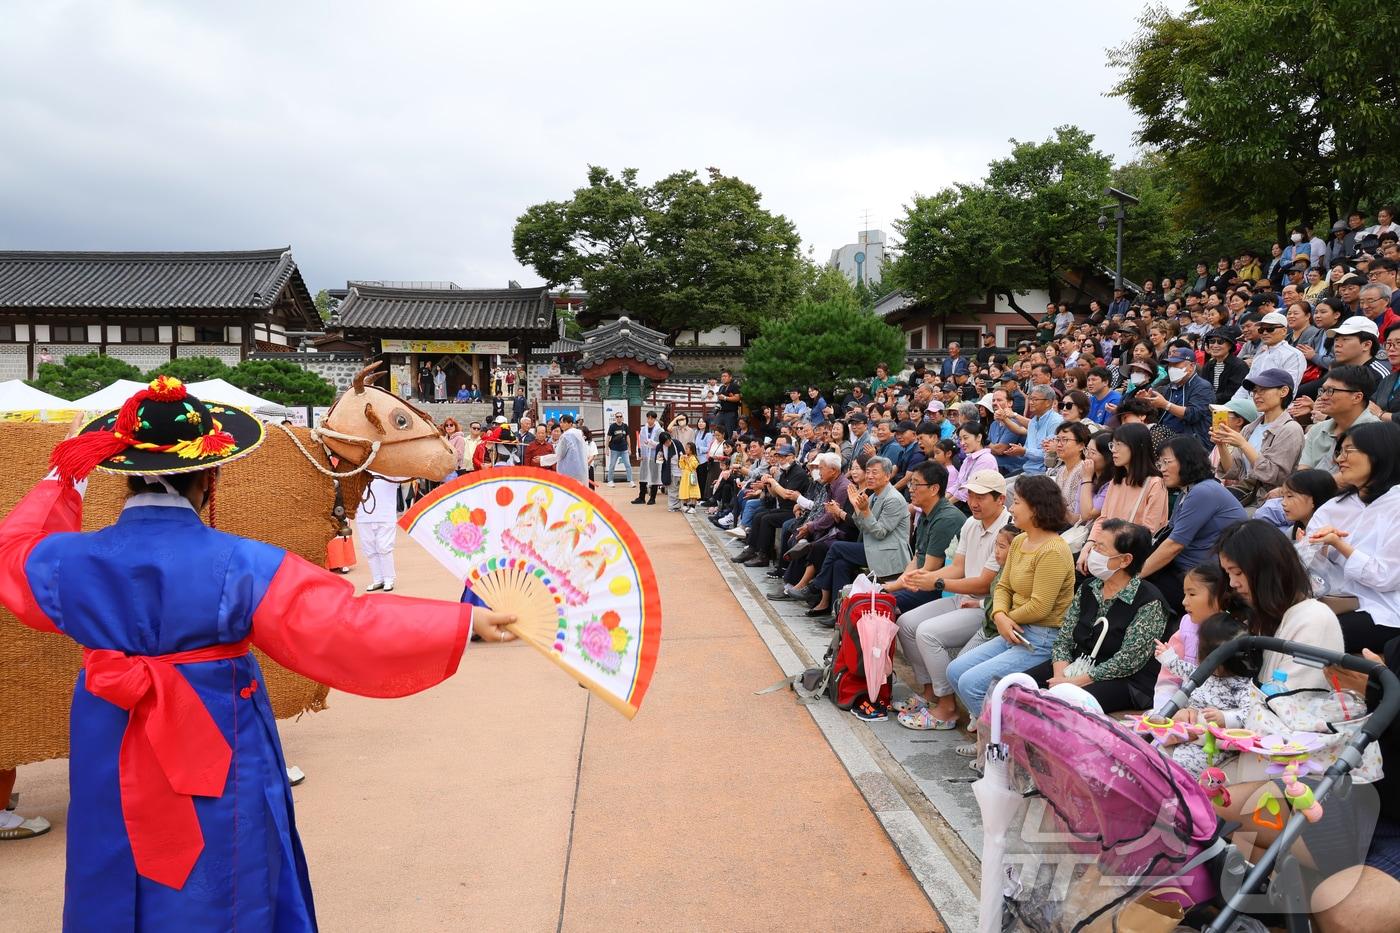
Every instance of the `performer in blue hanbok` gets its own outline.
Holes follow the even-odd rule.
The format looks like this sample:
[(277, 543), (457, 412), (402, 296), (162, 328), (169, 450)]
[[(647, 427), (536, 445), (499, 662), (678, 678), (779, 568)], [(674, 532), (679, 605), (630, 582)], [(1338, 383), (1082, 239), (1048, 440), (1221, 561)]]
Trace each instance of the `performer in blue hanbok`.
[[(392, 596), (355, 596), (351, 583), (279, 548), (219, 532), (201, 521), (207, 506), (212, 523), (219, 465), (250, 453), (264, 438), (261, 423), (238, 410), (200, 402), (174, 379), (161, 378), (54, 450), (52, 471), (0, 524), (0, 601), (28, 627), (67, 635), (85, 648), (72, 705), (65, 931), (296, 931), (316, 929), (310, 879), (297, 832), (278, 733), (251, 644), (290, 669), (341, 690), (376, 697), (404, 696), (434, 686), (454, 673), (471, 632), (491, 641), (509, 641), (508, 616), (463, 604)], [(94, 467), (127, 475), (131, 493), (116, 524), (93, 533), (80, 532), (84, 478)]]

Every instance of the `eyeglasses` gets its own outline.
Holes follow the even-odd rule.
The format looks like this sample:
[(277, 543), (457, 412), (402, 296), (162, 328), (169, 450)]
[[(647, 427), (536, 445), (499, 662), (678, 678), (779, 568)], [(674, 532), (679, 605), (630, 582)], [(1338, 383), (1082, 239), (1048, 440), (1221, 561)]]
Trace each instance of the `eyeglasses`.
[(923, 483), (911, 481), (908, 485), (907, 489), (913, 490), (923, 488), (925, 488), (933, 484)]
[(1352, 455), (1358, 452), (1356, 447), (1352, 445), (1343, 444), (1336, 453), (1335, 458), (1339, 462), (1348, 458)]
[(1074, 403), (1064, 403), (1059, 406), (1060, 410), (1065, 411), (1071, 410), (1077, 407)]
[(1259, 324), (1256, 329), (1261, 333), (1272, 333), (1281, 329), (1280, 325), (1267, 325)]
[(1344, 387), (1322, 386), (1318, 391), (1318, 397), (1329, 397), (1338, 392), (1350, 394), (1365, 394), (1360, 390), (1348, 389)]

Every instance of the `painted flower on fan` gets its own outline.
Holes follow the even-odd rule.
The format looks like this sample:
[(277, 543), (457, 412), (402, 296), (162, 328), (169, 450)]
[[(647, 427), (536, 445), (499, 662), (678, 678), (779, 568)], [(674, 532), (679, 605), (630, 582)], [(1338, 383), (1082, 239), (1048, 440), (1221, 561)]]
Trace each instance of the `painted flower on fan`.
[[(577, 624), (578, 644), (582, 657), (608, 674), (616, 674), (621, 667), (623, 653), (630, 642), (630, 637), (623, 628), (619, 628), (609, 631), (598, 617), (594, 616), (589, 622)], [(618, 634), (625, 636), (619, 643)]]
[(473, 511), (464, 505), (458, 505), (449, 511), (446, 516), (434, 529), (435, 536), (458, 558), (468, 559), (484, 552), (486, 545), (486, 537), (480, 523), (474, 521)]

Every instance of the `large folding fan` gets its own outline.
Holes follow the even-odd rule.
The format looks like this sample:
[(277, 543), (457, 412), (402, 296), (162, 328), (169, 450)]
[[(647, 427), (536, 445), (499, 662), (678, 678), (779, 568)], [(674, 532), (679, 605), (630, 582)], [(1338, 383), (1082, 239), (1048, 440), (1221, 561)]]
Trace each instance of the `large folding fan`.
[(629, 718), (635, 715), (648, 688), (658, 655), (661, 630), (660, 598), (652, 566), (635, 533), (611, 505), (576, 482), (552, 471), (520, 467), (475, 471), (439, 487), (409, 510), (398, 523), (491, 609), (517, 616), (511, 630)]

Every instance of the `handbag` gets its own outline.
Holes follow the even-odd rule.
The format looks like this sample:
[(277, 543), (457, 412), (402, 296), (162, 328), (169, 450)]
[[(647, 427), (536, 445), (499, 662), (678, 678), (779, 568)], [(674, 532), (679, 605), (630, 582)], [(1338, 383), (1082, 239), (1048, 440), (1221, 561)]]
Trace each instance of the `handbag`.
[[(1314, 688), (1290, 691), (1268, 696), (1253, 684), (1250, 690), (1248, 710), (1244, 726), (1261, 736), (1309, 733), (1322, 741), (1309, 757), (1310, 765), (1319, 773), (1332, 765), (1345, 747), (1369, 718), (1365, 700), (1354, 694)], [(1367, 744), (1360, 763), (1350, 773), (1356, 783), (1373, 783), (1383, 777), (1382, 758), (1378, 742)], [(1261, 765), (1265, 760), (1254, 755), (1241, 755), (1241, 780), (1253, 771), (1255, 763)]]
[(1066, 542), (1072, 555), (1078, 555), (1082, 550), (1087, 540), (1090, 529), (1091, 523), (1081, 522), (1073, 525), (1060, 534), (1061, 538)]
[(1106, 616), (1100, 616), (1094, 623), (1100, 627), (1100, 632), (1090, 655), (1075, 658), (1065, 669), (1063, 677), (1070, 678), (1088, 675), (1093, 671), (1097, 663), (1097, 656), (1102, 646), (1109, 629), (1109, 623)]

